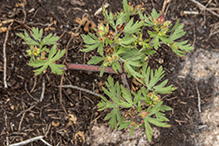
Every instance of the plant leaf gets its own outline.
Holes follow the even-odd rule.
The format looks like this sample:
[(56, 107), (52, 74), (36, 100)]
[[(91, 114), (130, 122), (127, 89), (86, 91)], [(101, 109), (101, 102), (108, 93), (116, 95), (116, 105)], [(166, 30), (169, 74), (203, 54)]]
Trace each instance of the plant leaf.
[(143, 21), (136, 21), (133, 26), (133, 21), (135, 20), (131, 19), (127, 24), (124, 29), (124, 33), (130, 34), (139, 33), (140, 29), (140, 27), (142, 27), (144, 23)]
[(172, 85), (165, 87), (163, 87), (167, 84), (167, 80), (160, 83), (161, 84), (156, 85), (164, 76), (164, 72), (162, 68), (163, 67), (160, 67), (154, 71), (150, 69), (151, 68), (146, 65), (148, 64), (144, 65), (141, 72), (142, 72), (143, 77), (145, 86), (150, 90), (151, 90), (157, 93), (165, 94), (170, 93), (176, 89), (177, 88), (172, 87)]
[(92, 57), (88, 62), (88, 64), (97, 64), (105, 59), (103, 57), (93, 56)]
[(98, 52), (102, 57), (103, 55), (103, 50), (104, 42), (99, 41), (99, 39), (95, 36), (93, 34), (89, 33), (88, 35), (84, 35), (84, 34), (81, 35), (84, 41), (87, 45), (86, 44), (86, 49), (82, 49), (81, 51), (85, 52), (89, 52), (97, 48), (98, 48)]
[(123, 0), (123, 8), (126, 15), (126, 21), (129, 22), (130, 17), (128, 5), (127, 0)]

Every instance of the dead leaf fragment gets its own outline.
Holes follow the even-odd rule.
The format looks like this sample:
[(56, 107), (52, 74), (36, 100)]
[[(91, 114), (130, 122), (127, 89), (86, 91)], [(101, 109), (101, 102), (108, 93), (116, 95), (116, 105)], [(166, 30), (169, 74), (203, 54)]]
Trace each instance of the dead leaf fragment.
[(81, 34), (78, 33), (70, 32), (71, 35), (77, 37)]
[(89, 16), (86, 12), (82, 17), (82, 19), (77, 17), (74, 19), (75, 22), (85, 27), (83, 29), (85, 30), (83, 31), (90, 32), (90, 29), (92, 31), (95, 27), (96, 29), (96, 24), (91, 20), (89, 20)]
[(53, 31), (57, 30), (53, 27), (48, 26), (48, 27), (45, 28), (44, 31), (49, 31), (49, 30)]
[(84, 133), (85, 132), (79, 131), (75, 134), (75, 138), (74, 136), (76, 143), (77, 146), (77, 140), (81, 141), (80, 142), (80, 143), (85, 142), (85, 138)]
[(69, 127), (70, 126), (72, 126), (72, 121), (69, 121), (65, 127), (65, 129)]
[(7, 31), (7, 27), (0, 27), (0, 33), (3, 33)]
[(56, 122), (52, 121), (52, 126), (57, 127), (61, 124), (59, 122), (55, 123)]
[(57, 21), (55, 20), (54, 19), (53, 23), (56, 27), (57, 24)]
[(29, 113), (29, 114), (33, 119), (35, 115), (33, 113)]
[(142, 84), (138, 82), (134, 77), (132, 80), (132, 84), (133, 83), (137, 86), (141, 86)]
[(14, 105), (11, 105), (11, 109), (14, 110)]
[(71, 114), (69, 114), (69, 119), (75, 124), (76, 124), (77, 118), (75, 115)]

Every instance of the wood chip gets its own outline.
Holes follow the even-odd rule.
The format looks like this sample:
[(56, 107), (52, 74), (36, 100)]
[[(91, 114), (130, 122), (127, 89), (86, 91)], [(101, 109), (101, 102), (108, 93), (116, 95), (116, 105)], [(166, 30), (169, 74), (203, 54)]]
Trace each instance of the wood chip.
[(29, 114), (33, 119), (35, 115), (33, 113), (29, 113)]
[(52, 126), (57, 127), (60, 125), (60, 122), (54, 123), (56, 122), (52, 121)]
[(75, 138), (74, 136), (76, 143), (77, 146), (78, 144), (77, 143), (77, 139), (81, 142), (79, 143), (85, 142), (85, 138), (84, 133), (85, 132), (79, 131), (75, 134)]
[(11, 105), (11, 109), (14, 110), (14, 105)]
[(83, 6), (85, 5), (85, 2), (76, 0), (71, 0), (70, 2), (72, 5), (76, 5)]
[(69, 114), (69, 119), (75, 124), (76, 124), (77, 118), (75, 115), (71, 114)]

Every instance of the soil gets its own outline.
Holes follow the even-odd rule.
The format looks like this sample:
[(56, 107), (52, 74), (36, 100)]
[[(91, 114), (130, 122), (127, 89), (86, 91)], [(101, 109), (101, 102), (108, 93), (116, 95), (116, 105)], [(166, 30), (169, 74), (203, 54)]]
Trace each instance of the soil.
[[(44, 75), (34, 76), (33, 68), (27, 64), (29, 59), (26, 55), (27, 45), (22, 44), (22, 39), (15, 34), (25, 30), (29, 31), (33, 27), (45, 29), (55, 20), (58, 23), (50, 25), (53, 29), (46, 31), (44, 35), (52, 33), (58, 36), (62, 36), (59, 41), (59, 49), (64, 49), (68, 48), (68, 53), (66, 57), (61, 59), (60, 64), (65, 58), (67, 63), (75, 63), (86, 64), (94, 53), (89, 53), (79, 52), (85, 46), (80, 36), (77, 36), (71, 39), (72, 33), (86, 34), (87, 32), (74, 21), (75, 18), (82, 18), (83, 14), (87, 13), (92, 21), (98, 24), (98, 20), (102, 20), (103, 16), (100, 14), (94, 17), (94, 13), (107, 1), (110, 5), (108, 10), (115, 12), (122, 10), (122, 1), (104, 0), (29, 0), (1, 0), (0, 5), (0, 19), (3, 23), (3, 27), (11, 27), (7, 37), (6, 32), (2, 32), (0, 36), (0, 40), (2, 47), (7, 38), (6, 46), (7, 66), (7, 80), (8, 88), (4, 88), (3, 73), (4, 69), (3, 50), (0, 53), (0, 90), (0, 141), (4, 146), (35, 137), (40, 135), (45, 136), (44, 140), (53, 145), (64, 145), (68, 146), (79, 145), (97, 145), (95, 138), (101, 139), (104, 135), (93, 136), (95, 126), (100, 127), (108, 122), (103, 120), (108, 111), (99, 112), (96, 105), (100, 101), (99, 97), (75, 89), (67, 88), (62, 88), (61, 95), (58, 86), (70, 84), (90, 90), (101, 94), (103, 86), (108, 76), (110, 75), (116, 80), (121, 80), (119, 75), (106, 74), (100, 77), (98, 72), (70, 70), (66, 70), (63, 76), (53, 75), (49, 69)], [(196, 48), (184, 57), (179, 57), (172, 52), (167, 46), (162, 45), (159, 50), (150, 60), (150, 64), (154, 69), (162, 66), (166, 72), (165, 79), (169, 79), (169, 83), (179, 88), (171, 94), (162, 97), (165, 104), (171, 107), (172, 111), (166, 113), (171, 128), (157, 128), (160, 134), (157, 137), (153, 136), (153, 142), (149, 145), (158, 146), (188, 146), (203, 145), (199, 141), (199, 137), (204, 130), (198, 127), (204, 125), (200, 117), (198, 105), (198, 97), (201, 97), (201, 107), (204, 111), (212, 104), (218, 87), (215, 83), (219, 76), (214, 74), (198, 77), (197, 79), (196, 72), (192, 68), (184, 69), (189, 66), (185, 62), (196, 57), (200, 54), (196, 52), (202, 48), (206, 54), (207, 52), (218, 53), (219, 39), (218, 33), (213, 34), (216, 30), (218, 26), (218, 17), (206, 11), (201, 11), (194, 3), (189, 0), (173, 0), (165, 6), (165, 18), (174, 22), (180, 18), (180, 22), (185, 24), (184, 28), (187, 33), (183, 38)], [(130, 2), (135, 5), (144, 3), (146, 9), (145, 13), (150, 14), (153, 8), (160, 12), (165, 2), (161, 0), (131, 0)], [(199, 0), (200, 3), (209, 7), (219, 7), (219, 2), (213, 1)], [(119, 141), (99, 144), (102, 145), (122, 145), (125, 139)], [(43, 85), (43, 81), (45, 81), (45, 90), (44, 97), (42, 102), (38, 102), (41, 96)], [(184, 15), (183, 11), (198, 11), (199, 15)], [(26, 145), (46, 145), (40, 140)], [(211, 65), (210, 67), (199, 71), (211, 70)], [(140, 141), (139, 138), (134, 145), (139, 145)], [(66, 112), (73, 117), (68, 119)], [(191, 60), (191, 65), (194, 65), (195, 61)], [(60, 102), (61, 100), (63, 104), (64, 110)], [(159, 59), (164, 61), (160, 64)], [(129, 83), (133, 84), (131, 78)], [(24, 4), (24, 7), (18, 3)], [(14, 20), (12, 24), (10, 20)]]

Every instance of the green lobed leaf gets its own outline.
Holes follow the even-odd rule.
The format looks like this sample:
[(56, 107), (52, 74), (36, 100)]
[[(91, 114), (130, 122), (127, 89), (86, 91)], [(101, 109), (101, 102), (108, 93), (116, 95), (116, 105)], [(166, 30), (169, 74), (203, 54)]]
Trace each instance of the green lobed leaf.
[(154, 71), (150, 69), (151, 68), (146, 65), (148, 64), (144, 65), (142, 69), (142, 73), (144, 81), (144, 84), (148, 89), (153, 91), (157, 93), (166, 94), (170, 93), (176, 89), (176, 87), (175, 89), (172, 85), (165, 87), (166, 83), (167, 85), (167, 80), (164, 81), (157, 85), (156, 85), (164, 76), (164, 72), (162, 68), (163, 67), (160, 67)]
[(144, 120), (145, 131), (148, 141), (151, 142), (153, 132), (151, 127), (147, 120), (146, 119), (145, 117)]
[(130, 43), (134, 43), (138, 38), (132, 35), (126, 35), (126, 36), (119, 40), (119, 44), (123, 46), (127, 46), (132, 44)]
[(103, 7), (102, 7), (103, 9), (103, 14), (106, 19), (107, 23), (111, 25), (115, 30), (116, 28), (116, 26), (115, 26), (113, 14), (110, 12), (108, 16), (108, 12), (103, 5)]
[(41, 68), (34, 70), (35, 74), (35, 75), (39, 75), (40, 74), (45, 70), (47, 69), (48, 65), (49, 64), (44, 64)]
[(135, 20), (131, 19), (127, 24), (124, 29), (124, 33), (130, 34), (139, 33), (141, 27), (143, 26), (144, 22), (142, 21), (136, 21), (133, 25), (133, 21)]
[(141, 52), (147, 55), (151, 55), (151, 56), (157, 52), (155, 50), (147, 49), (143, 49)]
[(36, 41), (41, 42), (41, 39), (43, 34), (43, 30), (42, 29), (38, 30), (40, 29), (38, 28), (33, 27), (32, 29), (32, 33), (31, 34), (35, 40), (38, 40)]
[(169, 119), (165, 117), (165, 114), (160, 112), (156, 113), (155, 114), (156, 118), (161, 120), (162, 121), (169, 121)]
[(166, 87), (163, 87), (166, 85), (168, 81), (169, 80), (166, 80), (164, 81), (158, 85), (153, 87), (155, 92), (157, 93), (164, 94), (168, 94), (173, 92), (171, 91), (173, 91), (177, 88), (175, 88), (171, 85), (170, 85)]
[[(96, 41), (97, 40), (97, 37), (96, 36), (94, 37), (93, 35), (91, 35), (91, 33), (89, 33), (88, 35), (83, 34), (81, 36), (83, 40), (86, 44), (95, 44), (97, 41)], [(92, 37), (91, 37), (92, 36)]]
[(123, 0), (123, 8), (126, 15), (126, 21), (129, 22), (130, 17), (128, 5), (127, 0)]
[(185, 36), (185, 31), (183, 30), (183, 26), (185, 25), (181, 24), (179, 25), (175, 28), (175, 32), (174, 30), (173, 32), (169, 37), (170, 39), (174, 41), (175, 40), (181, 38), (184, 34)]
[(120, 62), (113, 62), (112, 64), (112, 68), (117, 74), (118, 71), (121, 72), (121, 67), (119, 63)]
[[(181, 42), (175, 42), (176, 44), (183, 53), (188, 52), (189, 52), (195, 48), (193, 47), (189, 44), (186, 43), (189, 41), (183, 41)], [(180, 52), (175, 51), (176, 54), (180, 56), (182, 56), (185, 55)]]
[(26, 31), (24, 31), (24, 33), (25, 35), (21, 34), (23, 33), (16, 33), (16, 35), (17, 35), (26, 41), (24, 42), (23, 43), (23, 44), (32, 45), (30, 46), (39, 45), (39, 42), (38, 42), (34, 40), (28, 35)]
[(121, 85), (122, 97), (128, 102), (130, 107), (133, 106), (133, 103), (130, 91), (128, 91), (125, 87)]
[(117, 105), (116, 108), (115, 106), (109, 114), (107, 114), (107, 116), (103, 119), (105, 120), (109, 120), (108, 124), (110, 125), (111, 129), (116, 128), (123, 122), (123, 119), (120, 113), (119, 108)]
[(141, 20), (144, 20), (144, 25), (146, 26), (153, 27), (154, 26), (153, 22), (149, 19), (148, 18), (148, 17), (145, 13), (144, 16), (140, 10), (138, 10), (139, 15)]
[(155, 20), (161, 15), (161, 13), (157, 13), (155, 9), (153, 9), (151, 15)]
[(116, 20), (116, 26), (121, 25), (119, 26), (123, 25), (123, 23), (127, 22), (126, 18), (127, 18), (125, 13), (124, 12), (120, 12), (118, 15), (117, 19)]
[(53, 73), (59, 75), (63, 74), (63, 72), (64, 70), (60, 68), (63, 68), (65, 65), (58, 64), (52, 63), (50, 64), (49, 65)]
[(56, 45), (54, 45), (50, 51), (49, 54), (48, 60), (41, 60), (29, 63), (30, 66), (37, 67), (42, 67), (40, 68), (35, 70), (35, 75), (39, 75), (40, 74), (49, 66), (51, 69), (53, 73), (60, 75), (63, 73), (63, 69), (61, 69), (65, 66), (64, 65), (56, 64), (54, 62), (61, 58), (64, 55), (65, 51), (66, 50), (62, 50), (61, 53), (59, 49), (57, 52), (56, 48)]
[(66, 51), (64, 50), (60, 51), (59, 49), (56, 54), (52, 59), (53, 63), (54, 62), (58, 60), (64, 55)]
[(57, 36), (52, 36), (52, 34), (47, 35), (42, 41), (41, 44), (42, 46), (47, 45), (52, 45), (56, 44), (56, 41), (60, 38)]
[(130, 130), (129, 136), (131, 136), (133, 134), (134, 130), (135, 127), (131, 127)]
[(93, 56), (92, 57), (88, 62), (88, 64), (97, 64), (105, 59), (103, 57)]
[(149, 122), (157, 126), (162, 127), (170, 127), (170, 125), (160, 121), (159, 120), (154, 118), (148, 118), (150, 117), (147, 118), (148, 122)]
[(134, 100), (133, 105), (136, 105), (142, 96), (141, 95), (141, 94), (142, 93), (140, 89), (137, 93), (137, 94), (134, 92), (132, 92), (133, 96), (134, 96)]
[(102, 99), (97, 105), (98, 107), (98, 111), (101, 111), (106, 109), (107, 108), (113, 108), (114, 106), (114, 104), (106, 99), (104, 96), (101, 96), (101, 100)]
[(97, 50), (100, 55), (103, 56), (103, 52), (104, 42), (99, 41), (99, 39), (94, 35), (90, 33), (88, 35), (84, 35), (84, 34), (81, 35), (84, 41), (87, 45), (85, 45), (86, 47), (86, 49), (83, 49), (80, 51), (85, 52), (89, 52), (97, 48), (98, 48)]
[(156, 32), (152, 31), (149, 31), (148, 29), (148, 34), (149, 34), (152, 39), (153, 37), (153, 42), (152, 40), (153, 45), (156, 50), (158, 49), (159, 46), (160, 48), (159, 36)]
[(118, 126), (118, 130), (127, 129), (128, 127), (131, 123), (131, 121), (126, 121), (122, 123), (121, 123), (119, 127)]
[(33, 61), (29, 63), (30, 66), (37, 67), (43, 66), (46, 62), (46, 60), (35, 60), (37, 61)]

